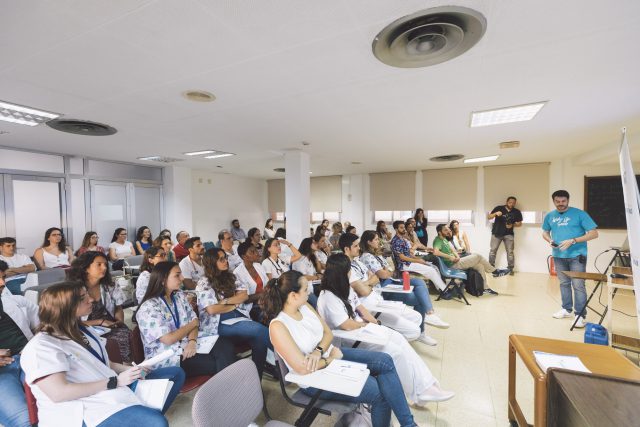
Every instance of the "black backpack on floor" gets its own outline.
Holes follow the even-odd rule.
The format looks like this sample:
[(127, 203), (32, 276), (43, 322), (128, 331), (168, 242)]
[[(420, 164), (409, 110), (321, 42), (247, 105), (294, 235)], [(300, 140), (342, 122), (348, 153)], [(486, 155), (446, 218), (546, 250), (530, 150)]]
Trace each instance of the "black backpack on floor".
[(466, 269), (467, 279), (464, 283), (466, 292), (474, 296), (478, 297), (483, 295), (485, 287), (484, 281), (481, 275), (474, 269)]

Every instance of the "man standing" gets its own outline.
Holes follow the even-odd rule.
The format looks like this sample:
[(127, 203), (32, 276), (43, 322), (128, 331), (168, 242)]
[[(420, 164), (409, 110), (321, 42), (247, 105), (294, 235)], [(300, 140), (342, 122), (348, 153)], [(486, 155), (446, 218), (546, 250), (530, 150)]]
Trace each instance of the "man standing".
[(6, 279), (5, 278), (7, 288), (12, 294), (19, 295), (21, 294), (21, 284), (25, 282), (27, 273), (36, 271), (35, 265), (28, 255), (20, 254), (16, 253), (16, 239), (12, 237), (5, 237), (0, 239), (0, 261), (3, 261), (7, 263), (9, 268), (5, 271)]
[(191, 237), (185, 242), (184, 246), (190, 254), (182, 260), (179, 264), (182, 274), (184, 277), (183, 283), (186, 289), (192, 290), (196, 288), (197, 283), (200, 278), (204, 277), (204, 268), (202, 262), (202, 257), (204, 253), (204, 247), (201, 241), (200, 237)]
[(495, 262), (496, 254), (501, 243), (504, 242), (505, 250), (507, 254), (508, 268), (511, 275), (514, 274), (514, 227), (521, 227), (523, 218), (520, 210), (514, 207), (517, 201), (515, 196), (509, 196), (506, 201), (505, 205), (495, 207), (488, 216), (488, 219), (494, 219), (490, 247), (489, 263), (495, 267)]
[(243, 261), (236, 251), (233, 246), (233, 239), (231, 233), (227, 230), (223, 230), (218, 233), (218, 238), (220, 242), (220, 246), (225, 252), (227, 256), (229, 268), (229, 271), (233, 272)]
[[(574, 325), (578, 328), (583, 328), (585, 325), (587, 296), (584, 279), (572, 279), (562, 272), (567, 271), (586, 272), (587, 242), (598, 237), (597, 225), (587, 213), (577, 208), (569, 207), (569, 193), (565, 190), (557, 190), (551, 196), (556, 209), (545, 216), (542, 227), (543, 231), (543, 238), (551, 245), (556, 270), (559, 278), (562, 303), (562, 309), (552, 315), (556, 319), (571, 317), (573, 308), (576, 317), (583, 313)], [(575, 308), (573, 303), (575, 298)]]
[(244, 242), (247, 237), (247, 236), (245, 232), (242, 228), (240, 228), (239, 220), (238, 219), (234, 219), (231, 224), (232, 226), (231, 230), (231, 234), (234, 240), (242, 242)]
[(184, 258), (188, 256), (189, 254), (188, 250), (184, 247), (185, 243), (190, 237), (189, 233), (185, 231), (181, 231), (176, 234), (176, 239), (177, 243), (173, 249), (177, 262), (180, 262)]

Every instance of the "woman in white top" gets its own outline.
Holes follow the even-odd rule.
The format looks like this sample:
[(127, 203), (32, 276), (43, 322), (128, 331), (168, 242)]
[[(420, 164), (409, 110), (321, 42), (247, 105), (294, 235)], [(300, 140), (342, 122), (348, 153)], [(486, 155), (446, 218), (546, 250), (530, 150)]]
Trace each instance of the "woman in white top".
[(292, 264), (292, 269), (298, 271), (304, 275), (307, 280), (317, 280), (321, 278), (321, 273), (318, 273), (320, 267), (317, 261), (315, 253), (318, 249), (318, 247), (312, 238), (309, 237), (302, 240), (298, 249), (302, 256), (301, 258)]
[[(109, 257), (112, 262), (114, 262), (114, 270), (120, 269), (115, 267), (119, 260), (123, 260), (129, 257), (136, 255), (133, 245), (130, 241), (127, 241), (127, 233), (126, 229), (122, 228), (117, 228), (114, 232), (111, 242), (109, 246)], [(122, 261), (120, 261), (119, 265), (122, 265)]]
[(151, 247), (144, 252), (144, 256), (139, 270), (140, 274), (136, 282), (136, 289), (135, 294), (137, 303), (140, 304), (145, 296), (147, 290), (152, 269), (156, 264), (167, 260), (165, 250), (161, 247)]
[[(66, 282), (49, 287), (41, 296), (39, 333), (31, 339), (22, 352), (21, 365), (29, 385), (37, 401), (39, 421), (40, 426), (80, 427), (84, 425), (89, 427), (128, 426), (169, 426), (161, 411), (143, 406), (130, 387), (141, 376), (143, 369), (110, 362), (103, 342), (98, 335), (78, 322), (79, 318), (89, 314), (92, 309), (92, 300), (85, 287), (78, 283)], [(174, 369), (175, 376), (163, 376), (178, 381), (178, 387), (184, 380), (184, 373)], [(163, 410), (167, 409), (179, 391), (173, 388)]]
[[(266, 273), (269, 280), (272, 279), (277, 278), (283, 273), (290, 270), (290, 264), (300, 259), (302, 256), (296, 247), (289, 242), (283, 239), (277, 239), (271, 238), (266, 241), (264, 247), (262, 265)], [(282, 253), (282, 245), (283, 245), (289, 248), (293, 255), (290, 256)]]
[(274, 238), (275, 236), (275, 231), (273, 227), (273, 221), (270, 217), (266, 222), (264, 227), (263, 236), (265, 240)]
[[(358, 397), (352, 397), (332, 392), (323, 391), (320, 395), (320, 399), (367, 403), (371, 405), (371, 418), (373, 427), (389, 427), (392, 410), (402, 427), (417, 427), (403, 393), (396, 369), (391, 358), (383, 353), (351, 348), (338, 348), (331, 345), (333, 336), (328, 326), (307, 302), (308, 292), (308, 283), (302, 274), (296, 271), (288, 271), (272, 282), (263, 294), (262, 301), (267, 317), (271, 320), (269, 328), (270, 337), (276, 352), (281, 356), (290, 371), (303, 375), (325, 368), (336, 358), (366, 364), (371, 373)], [(302, 391), (309, 396), (317, 395), (318, 389), (301, 386)]]
[(257, 248), (251, 242), (245, 241), (238, 246), (237, 252), (243, 262), (234, 270), (234, 274), (237, 278), (238, 294), (247, 296), (246, 300), (237, 309), (248, 317), (256, 321), (261, 322), (263, 318), (261, 309), (257, 303), (264, 288), (268, 282), (268, 278), (266, 272), (260, 263), (260, 255)]
[(64, 268), (69, 267), (74, 258), (70, 248), (68, 247), (61, 228), (53, 227), (46, 230), (43, 243), (40, 248), (36, 249), (34, 253), (34, 258), (39, 269), (42, 270), (50, 268)]
[[(365, 327), (367, 323), (375, 323), (380, 324), (360, 302), (358, 297), (349, 284), (351, 265), (349, 258), (343, 254), (335, 254), (329, 257), (326, 273), (322, 280), (321, 291), (318, 301), (318, 312), (331, 329), (354, 330)], [(430, 401), (444, 401), (453, 397), (454, 393), (441, 390), (436, 380), (422, 359), (400, 333), (383, 326), (390, 338), (388, 343), (384, 345), (362, 342), (359, 347), (388, 353), (393, 359), (405, 393), (416, 405), (423, 406)], [(353, 341), (346, 340), (350, 345)]]
[(316, 233), (313, 237), (313, 241), (318, 249), (314, 253), (316, 257), (320, 273), (324, 272), (325, 267), (328, 256), (331, 255), (331, 249), (327, 237), (323, 234)]
[(471, 249), (469, 241), (466, 232), (465, 232), (459, 228), (459, 223), (456, 219), (450, 222), (450, 228), (452, 232), (452, 242), (455, 248), (459, 255), (465, 255), (471, 253)]

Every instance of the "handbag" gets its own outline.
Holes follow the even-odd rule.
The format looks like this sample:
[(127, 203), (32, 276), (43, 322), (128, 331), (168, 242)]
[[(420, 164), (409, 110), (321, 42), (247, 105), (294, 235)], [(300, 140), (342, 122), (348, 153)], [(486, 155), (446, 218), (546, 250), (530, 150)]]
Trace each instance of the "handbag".
[(370, 410), (367, 406), (363, 404), (359, 404), (356, 409), (351, 412), (343, 414), (334, 425), (334, 427), (373, 427)]

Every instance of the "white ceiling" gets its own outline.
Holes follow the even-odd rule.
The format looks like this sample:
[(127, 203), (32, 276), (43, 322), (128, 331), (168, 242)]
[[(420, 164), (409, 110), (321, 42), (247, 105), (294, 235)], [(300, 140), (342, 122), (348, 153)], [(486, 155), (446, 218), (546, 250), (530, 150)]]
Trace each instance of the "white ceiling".
[[(593, 0), (474, 0), (454, 2), (483, 12), (489, 24), (484, 38), (467, 53), (447, 63), (420, 69), (398, 69), (382, 64), (371, 53), (371, 42), (378, 32), (395, 19), (418, 10), (453, 3), (449, 1), (385, 0), (195, 0), (163, 1), (121, 0), (4, 0), (0, 17), (0, 100), (63, 113), (65, 117), (104, 122), (119, 129), (116, 136), (86, 137), (57, 132), (45, 126), (30, 127), (0, 122), (0, 145), (133, 162), (138, 156), (159, 155), (186, 159), (178, 165), (257, 177), (275, 177), (274, 168), (283, 166), (282, 151), (300, 147), (307, 140), (314, 175), (413, 170), (444, 166), (427, 160), (432, 156), (461, 153), (468, 157), (502, 154), (497, 164), (546, 161), (588, 152), (599, 153), (596, 160), (614, 156), (621, 126), (628, 126), (635, 156), (640, 135), (640, 56), (640, 2), (636, 0), (599, 1)], [(550, 100), (534, 121), (473, 129), (468, 126), (470, 112), (542, 100)], [(236, 153), (235, 157), (215, 160), (189, 159), (182, 152), (209, 148)], [(180, 96), (184, 90), (208, 90), (218, 97), (214, 103), (193, 103)], [(520, 139), (520, 149), (499, 151), (498, 142)]]

